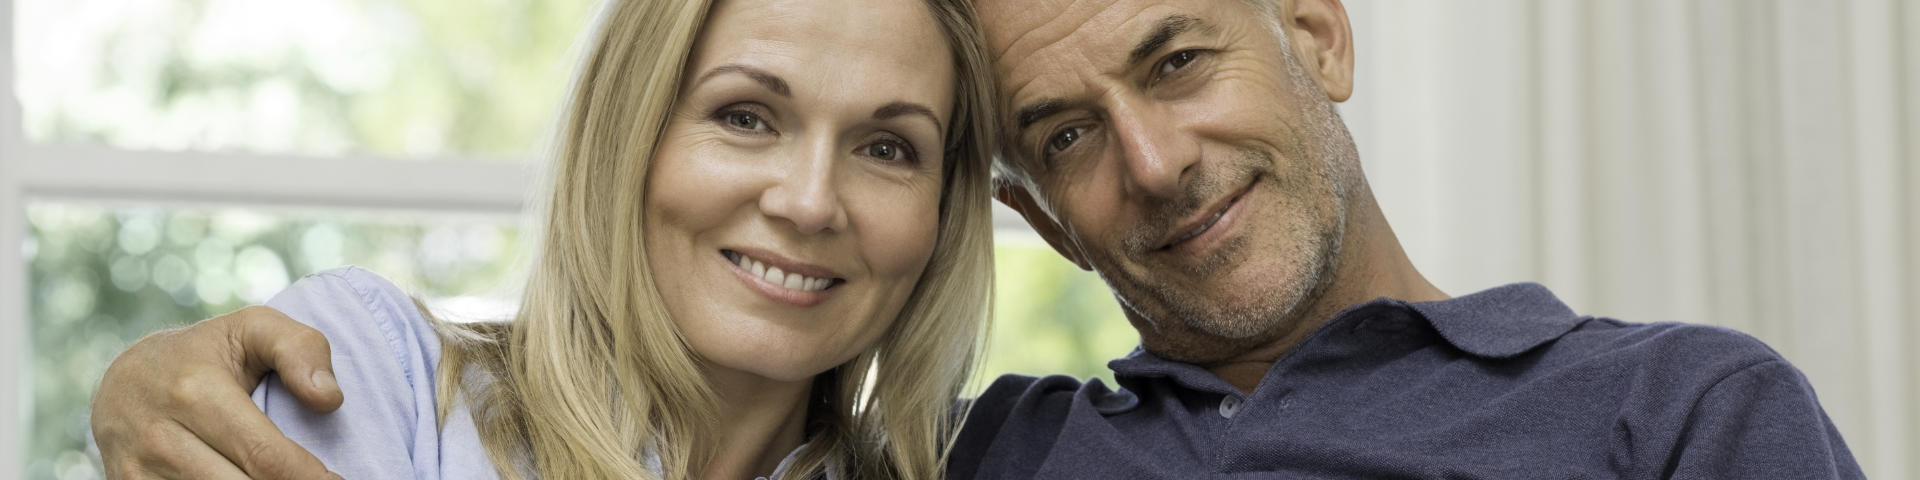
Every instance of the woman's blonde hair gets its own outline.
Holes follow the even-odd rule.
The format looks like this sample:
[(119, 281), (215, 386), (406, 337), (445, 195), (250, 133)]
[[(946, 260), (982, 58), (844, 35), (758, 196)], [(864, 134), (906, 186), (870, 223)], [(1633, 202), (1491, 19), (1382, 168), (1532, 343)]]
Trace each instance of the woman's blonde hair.
[[(669, 318), (652, 277), (642, 239), (646, 174), (675, 104), (694, 44), (711, 8), (712, 1), (610, 0), (597, 23), (577, 74), (559, 133), (542, 239), (516, 319), (508, 324), (439, 324), (444, 343), (437, 390), (442, 421), (461, 402), (470, 408), (483, 443), (500, 473), (507, 478), (654, 478), (654, 467), (673, 479), (693, 475), (716, 444), (707, 433), (721, 411), (694, 354)], [(953, 405), (974, 366), (991, 301), (990, 153), (994, 139), (990, 69), (970, 4), (962, 0), (926, 0), (950, 48), (957, 76), (953, 118), (946, 142), (938, 236), (933, 256), (900, 314), (874, 346), (816, 379), (808, 411), (811, 436), (788, 477), (806, 478), (829, 471), (843, 478), (941, 478), (946, 445), (957, 429)]]

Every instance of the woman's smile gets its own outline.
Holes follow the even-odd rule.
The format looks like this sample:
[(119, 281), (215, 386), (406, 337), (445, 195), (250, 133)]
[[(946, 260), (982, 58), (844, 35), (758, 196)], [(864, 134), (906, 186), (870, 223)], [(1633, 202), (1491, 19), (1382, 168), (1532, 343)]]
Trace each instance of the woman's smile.
[(748, 287), (773, 300), (799, 307), (810, 307), (820, 304), (832, 296), (846, 281), (836, 273), (823, 267), (789, 259), (769, 251), (739, 248), (741, 249), (720, 249), (721, 259), (726, 262), (724, 267), (733, 273)]

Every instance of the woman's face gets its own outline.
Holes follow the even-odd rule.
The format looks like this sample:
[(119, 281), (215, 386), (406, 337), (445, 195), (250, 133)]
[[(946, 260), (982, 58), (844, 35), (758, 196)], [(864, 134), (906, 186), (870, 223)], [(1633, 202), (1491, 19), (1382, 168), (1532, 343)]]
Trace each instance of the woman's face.
[(935, 244), (942, 187), (943, 146), (955, 85), (948, 47), (924, 2), (891, 0), (718, 1), (694, 48), (676, 109), (649, 172), (645, 210), (645, 241), (655, 280), (680, 331), (709, 365), (783, 381), (803, 381), (846, 361), (873, 344), (893, 322), (928, 263)]

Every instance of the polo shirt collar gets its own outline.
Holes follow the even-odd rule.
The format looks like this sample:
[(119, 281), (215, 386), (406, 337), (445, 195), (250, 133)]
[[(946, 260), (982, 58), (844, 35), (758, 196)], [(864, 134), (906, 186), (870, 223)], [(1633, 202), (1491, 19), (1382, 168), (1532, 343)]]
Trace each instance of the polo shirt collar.
[[(1426, 302), (1408, 302), (1384, 297), (1347, 308), (1307, 338), (1298, 348), (1312, 348), (1315, 340), (1332, 333), (1326, 330), (1381, 314), (1381, 309), (1409, 312), (1430, 324), (1443, 340), (1467, 354), (1490, 359), (1502, 359), (1514, 357), (1557, 339), (1572, 330), (1585, 320), (1543, 286), (1536, 283), (1514, 283), (1451, 299)], [(1127, 355), (1109, 362), (1108, 367), (1119, 377), (1169, 377), (1194, 389), (1215, 390), (1232, 388), (1199, 366), (1162, 359), (1137, 347)]]
[(1426, 319), (1446, 341), (1465, 352), (1482, 357), (1497, 359), (1514, 357), (1557, 339), (1572, 330), (1585, 320), (1543, 286), (1535, 283), (1515, 283), (1448, 300), (1405, 304)]

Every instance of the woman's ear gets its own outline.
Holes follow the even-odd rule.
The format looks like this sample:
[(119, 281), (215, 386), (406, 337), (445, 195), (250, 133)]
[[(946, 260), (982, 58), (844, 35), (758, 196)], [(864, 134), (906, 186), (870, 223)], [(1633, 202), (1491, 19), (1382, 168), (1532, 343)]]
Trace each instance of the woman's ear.
[(1331, 101), (1342, 102), (1350, 98), (1353, 88), (1354, 56), (1350, 23), (1341, 0), (1290, 0), (1282, 3), (1281, 20), (1293, 48), (1297, 60), (1310, 72)]
[(1091, 267), (1075, 242), (1068, 238), (1063, 228), (1049, 215), (1042, 209), (1032, 196), (1028, 188), (1018, 185), (1001, 184), (995, 186), (994, 195), (996, 199), (1021, 215), (1032, 228), (1056, 251), (1083, 270), (1091, 271)]

